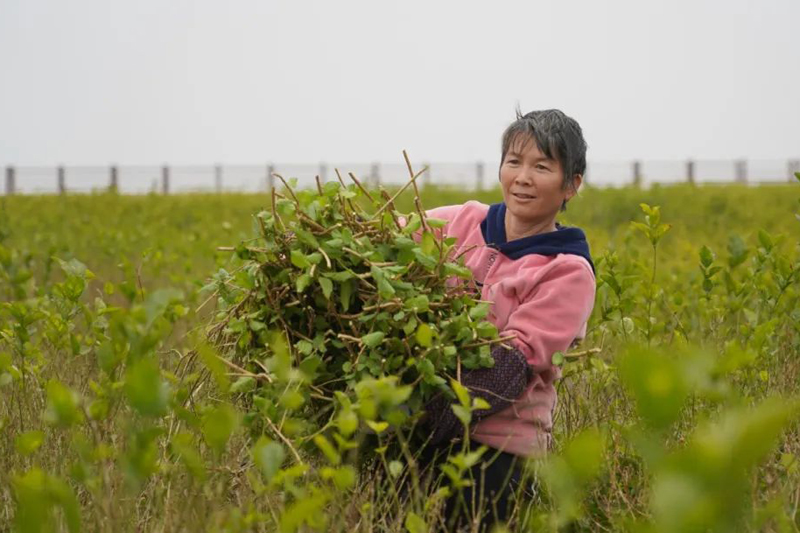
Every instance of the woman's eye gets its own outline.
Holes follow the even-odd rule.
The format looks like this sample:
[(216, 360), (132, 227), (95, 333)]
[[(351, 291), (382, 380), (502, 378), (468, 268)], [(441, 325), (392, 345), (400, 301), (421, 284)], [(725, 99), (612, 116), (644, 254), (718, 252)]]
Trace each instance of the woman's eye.
[(507, 160), (507, 163), (512, 164), (517, 164), (518, 162), (518, 160), (516, 159), (511, 159)]
[(536, 169), (540, 170), (544, 170), (546, 171), (550, 169), (544, 165), (540, 164), (537, 164), (536, 167)]

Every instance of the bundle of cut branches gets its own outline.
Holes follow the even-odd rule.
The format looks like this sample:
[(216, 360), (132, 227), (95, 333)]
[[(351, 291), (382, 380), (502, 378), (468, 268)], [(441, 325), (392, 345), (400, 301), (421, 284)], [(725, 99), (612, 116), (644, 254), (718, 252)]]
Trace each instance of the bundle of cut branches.
[[(251, 392), (268, 417), (296, 420), (294, 433), (311, 435), (326, 427), (324, 413), (346, 418), (346, 435), (362, 422), (381, 428), (386, 424), (403, 427), (435, 393), (455, 397), (452, 384), (459, 381), (462, 370), (492, 365), (491, 346), (500, 342), (496, 328), (486, 319), (490, 304), (478, 300), (469, 269), (455, 255), (457, 242), (441, 233), (445, 221), (427, 217), (421, 205), (416, 181), (424, 171), (414, 172), (406, 155), (410, 181), (392, 196), (384, 190), (369, 192), (353, 174), (348, 185), (337, 170), (338, 181), (321, 183), (318, 177), (316, 190), (296, 190), (293, 183), (276, 174), (286, 188), (272, 193), (272, 209), (256, 214), (258, 237), (233, 248), (244, 264), (235, 275), (218, 275), (215, 282), (220, 302), (219, 312), (207, 335), (239, 377), (234, 390)], [(413, 189), (415, 212), (399, 213), (393, 204), (400, 194)]]

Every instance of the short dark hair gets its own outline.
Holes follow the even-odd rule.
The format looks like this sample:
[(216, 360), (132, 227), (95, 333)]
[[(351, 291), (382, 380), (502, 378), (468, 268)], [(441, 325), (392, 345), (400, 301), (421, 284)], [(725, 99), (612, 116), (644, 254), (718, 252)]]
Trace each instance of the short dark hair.
[(583, 176), (586, 170), (586, 155), (587, 145), (584, 139), (581, 128), (577, 121), (556, 109), (533, 111), (523, 115), (518, 108), (516, 112), (517, 119), (505, 129), (502, 139), (502, 146), (501, 165), (512, 146), (520, 137), (525, 143), (531, 139), (535, 141), (538, 148), (546, 157), (559, 161), (564, 174), (562, 188), (574, 187), (574, 177), (577, 173)]

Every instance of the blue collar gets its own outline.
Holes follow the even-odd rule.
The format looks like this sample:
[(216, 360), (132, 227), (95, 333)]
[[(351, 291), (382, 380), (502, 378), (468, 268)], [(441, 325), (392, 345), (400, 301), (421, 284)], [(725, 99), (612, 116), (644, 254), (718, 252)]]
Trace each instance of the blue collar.
[(535, 254), (552, 256), (560, 253), (577, 255), (587, 260), (594, 271), (594, 266), (584, 232), (579, 228), (556, 225), (558, 230), (518, 239), (508, 242), (506, 236), (505, 227), (506, 203), (492, 204), (485, 219), (481, 224), (483, 237), (487, 245), (496, 249), (511, 259), (518, 259), (529, 254)]

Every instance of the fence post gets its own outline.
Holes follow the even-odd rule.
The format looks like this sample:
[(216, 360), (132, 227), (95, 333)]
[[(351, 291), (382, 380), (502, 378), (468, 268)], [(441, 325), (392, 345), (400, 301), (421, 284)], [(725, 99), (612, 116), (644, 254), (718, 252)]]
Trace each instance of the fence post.
[(372, 162), (370, 169), (370, 182), (372, 186), (376, 188), (380, 186), (380, 165), (376, 162)]
[(216, 164), (214, 168), (215, 184), (215, 188), (217, 193), (221, 193), (222, 191), (223, 170), (221, 164)]
[(109, 182), (109, 191), (113, 193), (118, 191), (119, 186), (118, 175), (118, 167), (115, 165), (111, 165), (109, 168), (110, 175)]
[(800, 172), (800, 160), (788, 160), (788, 178), (791, 184), (797, 179), (795, 175), (796, 172)]
[(274, 188), (274, 177), (273, 175), (275, 171), (275, 166), (272, 164), (267, 164), (267, 171), (266, 177), (267, 189), (270, 193)]
[(63, 165), (57, 168), (57, 188), (60, 195), (64, 195), (66, 193), (65, 174), (65, 169)]
[(642, 179), (641, 165), (641, 161), (637, 160), (633, 162), (633, 186), (638, 188), (641, 187)]
[(5, 192), (7, 196), (15, 195), (15, 168), (12, 166), (6, 166), (6, 175)]
[(485, 167), (483, 161), (478, 161), (476, 164), (476, 190), (481, 191), (483, 190), (484, 182), (484, 175)]
[(319, 177), (321, 182), (324, 183), (326, 182), (327, 168), (327, 164), (323, 162), (319, 164)]
[(169, 167), (165, 164), (162, 168), (162, 194), (167, 195), (169, 194), (170, 186), (169, 182), (170, 180), (170, 174)]
[(735, 161), (735, 172), (736, 182), (742, 184), (747, 184), (747, 160), (741, 159)]
[(695, 185), (695, 163), (692, 159), (686, 161), (686, 176), (688, 184)]

